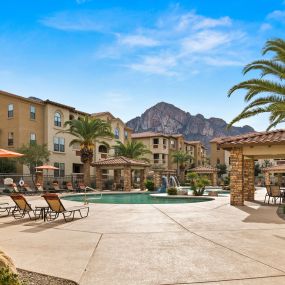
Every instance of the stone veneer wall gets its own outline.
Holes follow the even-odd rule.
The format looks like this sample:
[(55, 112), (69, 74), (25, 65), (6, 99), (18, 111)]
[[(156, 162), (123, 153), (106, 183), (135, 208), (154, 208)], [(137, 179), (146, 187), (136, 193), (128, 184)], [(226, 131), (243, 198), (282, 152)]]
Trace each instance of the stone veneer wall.
[(244, 162), (244, 178), (243, 183), (244, 195), (244, 199), (248, 201), (253, 201), (254, 199), (254, 193), (255, 189), (254, 184), (254, 160), (252, 159), (245, 159)]
[(242, 148), (235, 148), (231, 150), (230, 155), (231, 166), (230, 177), (230, 182), (231, 196), (230, 201), (231, 205), (237, 205), (235, 206), (244, 205), (243, 184), (243, 153)]

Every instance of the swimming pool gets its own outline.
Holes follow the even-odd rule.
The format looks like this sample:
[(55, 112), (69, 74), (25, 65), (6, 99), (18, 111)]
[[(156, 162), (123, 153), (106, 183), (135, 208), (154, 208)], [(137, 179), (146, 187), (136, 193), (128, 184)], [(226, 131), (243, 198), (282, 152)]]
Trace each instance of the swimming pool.
[[(170, 204), (187, 203), (191, 203), (204, 202), (213, 200), (213, 198), (203, 197), (180, 197), (182, 198), (176, 197), (157, 197), (151, 196), (146, 193), (135, 193), (131, 194), (129, 193), (125, 194), (103, 194), (101, 199), (97, 199), (100, 197), (100, 194), (93, 194), (87, 195), (87, 199), (89, 203), (99, 203), (122, 204)], [(82, 202), (85, 200), (84, 195), (74, 195), (72, 196), (68, 196), (61, 198), (66, 200)]]

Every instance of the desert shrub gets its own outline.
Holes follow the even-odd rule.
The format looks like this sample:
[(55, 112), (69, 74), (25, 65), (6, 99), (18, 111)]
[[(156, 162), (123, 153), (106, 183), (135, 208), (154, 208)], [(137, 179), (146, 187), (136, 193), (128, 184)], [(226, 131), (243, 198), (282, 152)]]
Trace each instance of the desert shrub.
[(195, 181), (191, 188), (193, 191), (193, 195), (196, 196), (201, 196), (203, 195), (205, 190), (205, 186), (207, 186), (211, 183), (210, 182), (207, 178), (203, 177), (198, 177)]
[(189, 172), (186, 177), (186, 181), (192, 186), (195, 184), (195, 180), (199, 178), (197, 177), (199, 177), (197, 173), (193, 172)]
[(169, 188), (167, 190), (168, 195), (177, 195), (177, 189), (173, 187)]
[(8, 267), (2, 267), (0, 270), (0, 284), (3, 285), (24, 285), (27, 283), (22, 282), (18, 277), (18, 275), (10, 271)]
[(154, 182), (151, 180), (146, 180), (144, 183), (145, 187), (149, 190), (147, 191), (154, 191)]
[(224, 184), (225, 186), (229, 186), (230, 182), (230, 178), (228, 176), (224, 178)]

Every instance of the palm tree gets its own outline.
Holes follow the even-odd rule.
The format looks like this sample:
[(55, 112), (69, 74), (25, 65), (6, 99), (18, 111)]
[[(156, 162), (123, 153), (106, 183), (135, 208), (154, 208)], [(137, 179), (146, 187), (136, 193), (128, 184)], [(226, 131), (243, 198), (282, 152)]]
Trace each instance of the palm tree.
[[(177, 175), (180, 176), (181, 180), (184, 180), (185, 168), (185, 163), (191, 160), (189, 159), (192, 159), (192, 156), (185, 152), (180, 150), (173, 152), (172, 155), (173, 162), (177, 163)], [(179, 174), (182, 173), (182, 175)]]
[(149, 154), (152, 152), (151, 151), (147, 149), (147, 148), (142, 142), (132, 141), (127, 141), (124, 145), (122, 142), (118, 141), (115, 142), (118, 144), (114, 146), (115, 154), (115, 156), (124, 156), (130, 158), (148, 161), (149, 160), (143, 157), (145, 154)]
[[(262, 52), (263, 56), (269, 52), (273, 53), (272, 59), (258, 60), (249, 64), (244, 68), (243, 73), (245, 74), (252, 70), (256, 70), (260, 71), (260, 78), (244, 81), (234, 86), (229, 90), (228, 94), (229, 98), (236, 90), (244, 89), (247, 90), (244, 100), (249, 103), (239, 115), (237, 116), (230, 122), (228, 127), (231, 127), (235, 123), (243, 119), (264, 113), (269, 113), (270, 115), (269, 119), (270, 123), (268, 129), (272, 128), (281, 123), (285, 122), (285, 86), (283, 82), (285, 78), (285, 41), (281, 39), (274, 39), (266, 42)], [(266, 80), (264, 76), (270, 76)]]
[(65, 122), (64, 126), (69, 128), (68, 129), (60, 132), (68, 133), (76, 137), (70, 142), (69, 146), (76, 145), (80, 144), (80, 154), (81, 160), (84, 165), (84, 182), (86, 185), (90, 185), (90, 165), (93, 159), (93, 155), (95, 143), (99, 138), (106, 137), (112, 138), (113, 136), (110, 124), (102, 120), (85, 116), (84, 118), (74, 119)]

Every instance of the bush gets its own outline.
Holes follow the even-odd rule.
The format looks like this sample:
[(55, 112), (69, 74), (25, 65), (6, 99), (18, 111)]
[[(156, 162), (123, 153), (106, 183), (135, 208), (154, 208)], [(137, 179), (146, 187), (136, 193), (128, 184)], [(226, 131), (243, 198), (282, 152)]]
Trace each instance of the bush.
[(147, 191), (154, 191), (154, 182), (151, 180), (146, 180), (144, 183), (145, 187), (149, 190)]
[(168, 188), (167, 191), (168, 195), (177, 195), (177, 189), (172, 187), (170, 188)]
[(8, 267), (4, 267), (0, 269), (0, 284), (3, 285), (25, 285), (25, 283), (20, 280), (19, 281), (18, 275), (10, 271)]
[(203, 177), (198, 177), (198, 179), (196, 179), (194, 185), (193, 184), (191, 188), (193, 191), (193, 195), (196, 196), (202, 196), (204, 194), (205, 186), (207, 186), (211, 183), (210, 182), (207, 178)]

